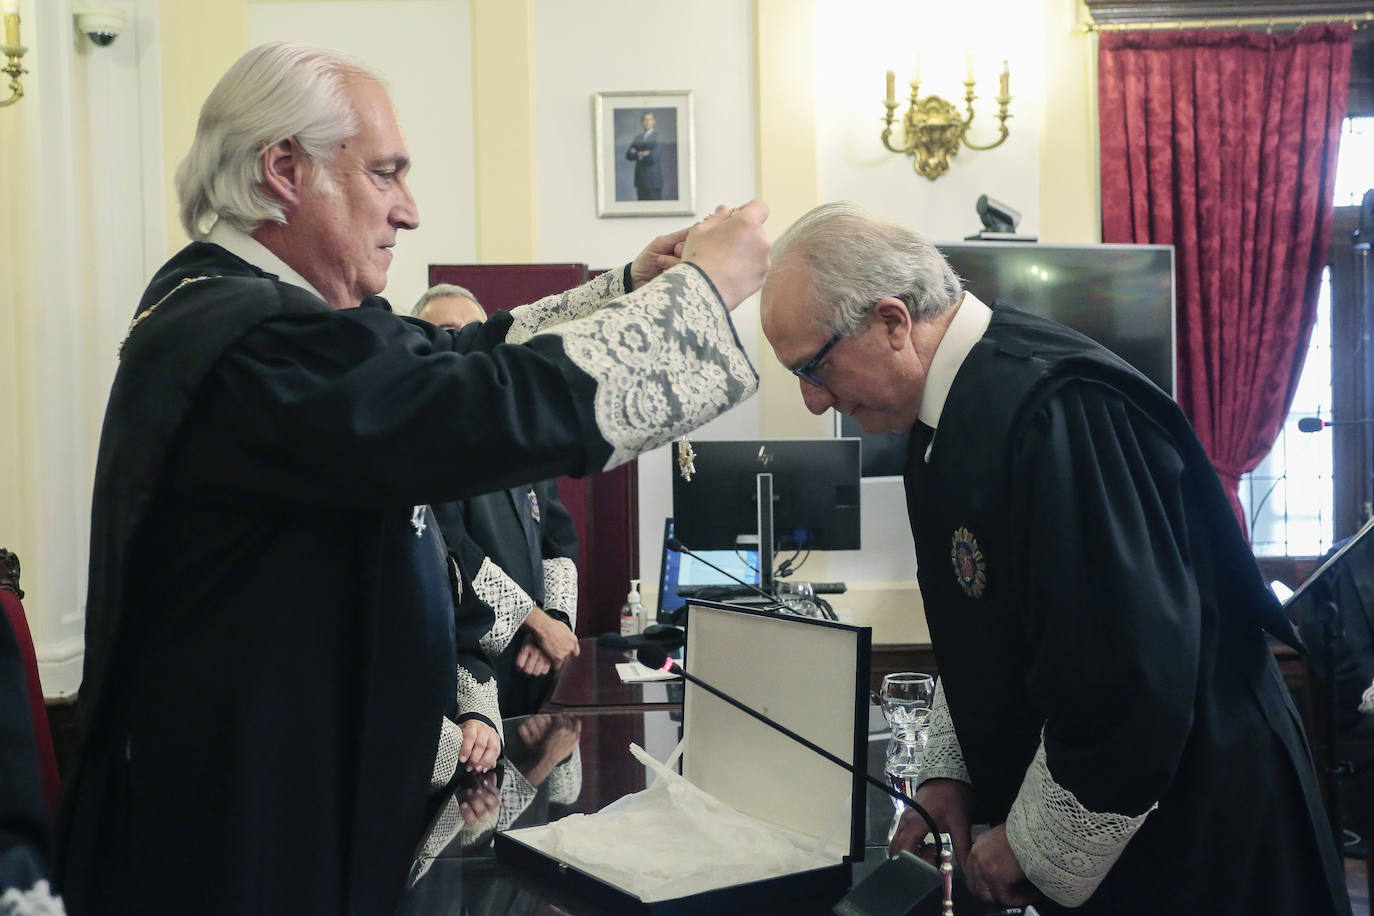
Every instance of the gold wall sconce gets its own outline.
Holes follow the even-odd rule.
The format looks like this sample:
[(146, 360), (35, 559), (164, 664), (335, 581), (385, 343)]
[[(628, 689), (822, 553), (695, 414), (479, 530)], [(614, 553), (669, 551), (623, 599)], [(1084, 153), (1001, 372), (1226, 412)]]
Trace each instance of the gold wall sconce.
[(933, 181), (948, 172), (951, 158), (958, 153), (961, 143), (972, 150), (990, 150), (1002, 144), (1010, 134), (1006, 122), (1009, 117), (1009, 68), (1005, 60), (1001, 66), (999, 93), (996, 97), (1000, 135), (997, 140), (985, 145), (977, 145), (968, 140), (968, 130), (974, 118), (975, 80), (972, 54), (966, 56), (965, 91), (964, 97), (966, 113), (962, 115), (954, 104), (936, 95), (920, 96), (920, 73), (918, 56), (916, 71), (910, 83), (910, 95), (907, 109), (902, 119), (902, 138), (898, 145), (892, 144), (894, 113), (899, 104), (895, 96), (895, 74), (891, 69), (886, 72), (885, 127), (881, 138), (884, 146), (890, 151), (911, 156), (915, 171)]
[(16, 4), (5, 0), (0, 5), (0, 10), (3, 14), (4, 40), (0, 45), (0, 54), (4, 55), (7, 61), (4, 67), (0, 67), (0, 72), (8, 74), (10, 78), (9, 84), (10, 94), (9, 98), (0, 100), (0, 107), (5, 107), (13, 104), (23, 97), (23, 88), (20, 82), (20, 76), (27, 72), (19, 62), (28, 49), (21, 44), (20, 33), (20, 17)]

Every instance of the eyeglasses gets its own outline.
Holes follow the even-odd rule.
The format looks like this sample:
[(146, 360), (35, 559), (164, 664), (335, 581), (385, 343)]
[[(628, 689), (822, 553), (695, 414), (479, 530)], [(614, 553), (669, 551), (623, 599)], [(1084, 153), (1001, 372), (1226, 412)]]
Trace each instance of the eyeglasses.
[[(818, 367), (832, 349), (842, 340), (859, 329), (860, 322), (847, 331), (837, 332), (808, 360), (800, 366), (790, 369), (791, 373), (816, 387), (824, 387), (824, 383), (816, 373)], [(860, 315), (865, 317), (877, 303), (870, 304)]]
[(847, 336), (846, 333), (836, 333), (808, 360), (801, 366), (795, 367), (790, 370), (793, 374), (816, 387), (823, 387), (823, 382), (815, 373), (816, 369), (834, 346)]

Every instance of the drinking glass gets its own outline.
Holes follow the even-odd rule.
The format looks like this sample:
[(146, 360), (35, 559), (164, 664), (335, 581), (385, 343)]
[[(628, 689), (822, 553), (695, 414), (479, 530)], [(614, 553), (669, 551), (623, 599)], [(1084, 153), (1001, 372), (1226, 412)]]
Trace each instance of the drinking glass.
[(884, 676), (879, 693), (880, 701), (884, 715), (892, 729), (894, 739), (903, 742), (924, 744), (934, 693), (935, 682), (931, 675), (917, 672), (895, 672)]
[(815, 599), (815, 594), (812, 582), (776, 582), (776, 588), (779, 599), (790, 612), (797, 616), (820, 618), (822, 615)]
[[(910, 797), (914, 793), (918, 780), (926, 738), (926, 731), (934, 694), (934, 677), (918, 672), (897, 672), (884, 676), (878, 695), (883, 713), (892, 730), (885, 760), (884, 772), (893, 787)], [(889, 841), (897, 828), (904, 808), (904, 804), (894, 798), (894, 817), (889, 832)]]

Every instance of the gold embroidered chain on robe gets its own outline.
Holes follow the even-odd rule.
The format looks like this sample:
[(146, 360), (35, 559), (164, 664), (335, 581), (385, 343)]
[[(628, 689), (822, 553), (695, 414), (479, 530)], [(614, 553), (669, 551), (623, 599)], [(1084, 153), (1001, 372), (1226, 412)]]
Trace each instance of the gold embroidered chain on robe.
[(189, 284), (211, 278), (208, 276), (183, 278), (175, 287), (156, 302), (135, 316), (125, 337), (120, 344), (116, 355), (122, 357), (123, 350), (135, 328), (146, 319), (162, 304), (174, 294)]

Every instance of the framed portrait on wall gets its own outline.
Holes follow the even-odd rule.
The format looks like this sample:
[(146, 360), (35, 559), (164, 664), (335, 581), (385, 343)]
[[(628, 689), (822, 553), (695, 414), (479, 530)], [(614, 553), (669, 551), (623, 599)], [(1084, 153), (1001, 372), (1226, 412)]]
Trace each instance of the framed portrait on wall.
[(647, 92), (607, 92), (594, 94), (594, 120), (597, 217), (693, 215), (695, 211), (695, 164), (693, 102), (692, 91), (651, 91)]

